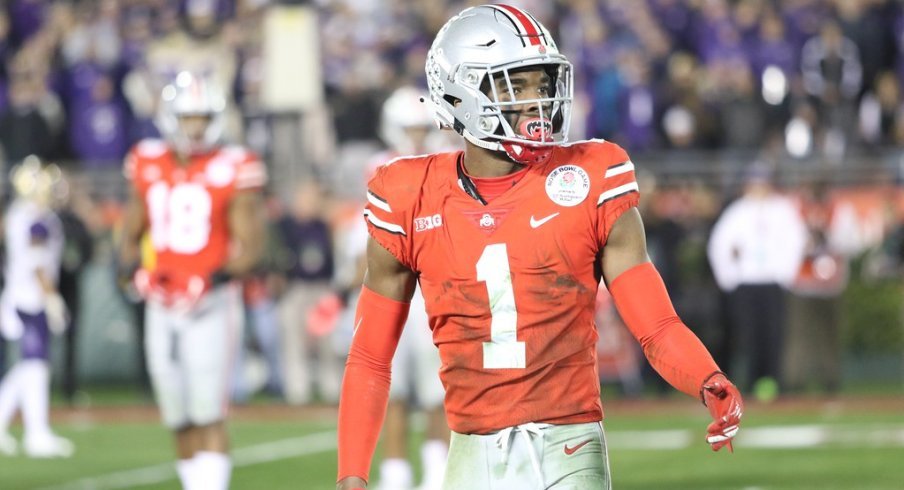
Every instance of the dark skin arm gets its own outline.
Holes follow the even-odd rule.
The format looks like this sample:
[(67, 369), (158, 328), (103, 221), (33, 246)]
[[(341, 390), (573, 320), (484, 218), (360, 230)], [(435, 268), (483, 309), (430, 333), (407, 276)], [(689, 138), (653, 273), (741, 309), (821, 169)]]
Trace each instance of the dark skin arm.
[(223, 267), (224, 271), (235, 277), (242, 277), (251, 272), (258, 263), (265, 247), (266, 221), (262, 197), (257, 191), (245, 191), (237, 194), (230, 203), (228, 219), (232, 251), (229, 259)]
[(121, 264), (126, 267), (132, 266), (139, 263), (141, 254), (140, 249), (142, 237), (148, 226), (144, 203), (134, 188), (131, 188), (128, 200), (124, 210), (121, 227), (121, 236), (119, 250), (119, 259)]
[(650, 261), (647, 251), (644, 227), (640, 214), (637, 209), (632, 207), (621, 215), (611, 229), (600, 260), (604, 279), (607, 285), (611, 284), (620, 274), (636, 266)]
[[(404, 302), (409, 302), (414, 292), (417, 278), (416, 274), (398, 261), (395, 257), (372, 238), (369, 238), (367, 249), (367, 269), (364, 279), (364, 285), (374, 292), (391, 299)], [(355, 488), (366, 488), (367, 484), (363, 479), (356, 477), (347, 477), (337, 483), (337, 490), (349, 490)]]

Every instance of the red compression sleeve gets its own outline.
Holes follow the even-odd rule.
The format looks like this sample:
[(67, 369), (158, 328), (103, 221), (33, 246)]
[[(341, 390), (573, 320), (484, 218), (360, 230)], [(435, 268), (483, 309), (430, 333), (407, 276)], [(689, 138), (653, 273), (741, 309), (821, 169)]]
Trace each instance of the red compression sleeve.
[(645, 355), (656, 371), (675, 388), (696, 398), (701, 398), (702, 385), (707, 378), (719, 369), (709, 352), (692, 331), (683, 324), (674, 309), (661, 277), (651, 262), (647, 262), (623, 272), (612, 282), (609, 288), (617, 308), (627, 327), (642, 346)]
[(358, 302), (355, 319), (356, 328), (346, 365), (339, 406), (338, 429), (338, 480), (352, 476), (368, 480), (371, 461), (385, 416), (388, 401), (391, 375), (391, 363), (408, 314), (409, 304), (389, 299), (363, 286)]

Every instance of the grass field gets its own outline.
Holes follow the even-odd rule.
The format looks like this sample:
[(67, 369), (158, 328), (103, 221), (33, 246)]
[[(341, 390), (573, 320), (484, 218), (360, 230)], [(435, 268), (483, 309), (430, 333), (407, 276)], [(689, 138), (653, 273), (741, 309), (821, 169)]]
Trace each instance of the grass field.
[[(606, 404), (611, 467), (615, 489), (904, 489), (904, 395), (849, 397), (831, 401), (813, 399), (781, 400), (771, 404), (749, 405), (735, 453), (712, 453), (702, 439), (707, 417), (704, 408), (688, 400), (617, 401)], [(168, 435), (157, 423), (151, 406), (120, 406), (79, 410), (56, 410), (53, 417), (58, 431), (73, 440), (79, 449), (72, 459), (47, 461), (0, 457), (0, 490), (48, 489), (60, 490), (132, 488), (144, 490), (178, 488), (171, 462), (171, 445)], [(334, 488), (335, 464), (335, 425), (333, 409), (254, 406), (237, 408), (230, 428), (235, 447), (233, 489), (286, 489), (325, 490)]]

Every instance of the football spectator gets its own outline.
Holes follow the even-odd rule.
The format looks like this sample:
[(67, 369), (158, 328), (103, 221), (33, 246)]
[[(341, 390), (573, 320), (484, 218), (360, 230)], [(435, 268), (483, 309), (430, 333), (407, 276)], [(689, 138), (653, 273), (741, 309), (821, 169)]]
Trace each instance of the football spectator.
[(341, 363), (335, 354), (329, 336), (322, 332), (314, 332), (308, 321), (308, 314), (321, 299), (330, 293), (334, 270), (332, 231), (325, 218), (325, 195), (320, 185), (313, 181), (308, 181), (299, 185), (294, 195), (294, 202), (289, 212), (277, 225), (282, 248), (278, 265), (286, 277), (287, 284), (278, 304), (280, 318), (284, 389), (286, 400), (294, 405), (311, 402), (315, 384), (322, 399), (332, 402), (338, 401), (338, 389), (341, 377)]
[(20, 46), (33, 36), (39, 32), (49, 17), (53, 2), (46, 0), (12, 0), (3, 6), (8, 10), (12, 26), (10, 38), (14, 46)]
[(893, 71), (887, 71), (880, 74), (871, 90), (866, 93), (861, 100), (859, 108), (859, 126), (861, 138), (870, 145), (883, 146), (892, 146), (904, 144), (904, 99), (901, 95), (902, 88)]
[(840, 333), (842, 313), (841, 296), (849, 282), (849, 258), (861, 250), (858, 218), (851, 204), (831, 195), (825, 182), (815, 182), (803, 187), (800, 200), (800, 213), (806, 226), (807, 238), (804, 257), (800, 269), (790, 287), (786, 340), (787, 344), (783, 362), (786, 386), (790, 390), (801, 391), (814, 386), (828, 393), (837, 393), (841, 383)]
[(69, 325), (65, 333), (65, 342), (63, 354), (63, 370), (62, 391), (65, 398), (72, 405), (78, 388), (78, 349), (77, 340), (79, 333), (79, 316), (83, 299), (81, 284), (83, 271), (92, 259), (94, 250), (94, 242), (85, 222), (78, 213), (78, 207), (71, 198), (72, 191), (68, 184), (58, 192), (54, 200), (54, 207), (61, 223), (65, 240), (62, 255), (59, 279), (59, 292), (63, 299), (69, 312)]
[(69, 128), (70, 146), (84, 168), (94, 169), (105, 168), (119, 169), (129, 143), (128, 135), (129, 119), (124, 102), (117, 89), (117, 80), (112, 72), (103, 68), (100, 64), (88, 62), (80, 62), (69, 68), (70, 87), (69, 106)]
[(860, 53), (856, 44), (844, 35), (837, 21), (828, 21), (820, 29), (819, 35), (808, 40), (803, 48), (801, 59), (804, 89), (813, 101), (820, 115), (821, 125), (825, 130), (823, 146), (828, 157), (833, 161), (839, 161), (845, 153), (854, 129), (855, 101), (859, 94), (863, 81), (863, 71), (860, 59)]
[(794, 204), (775, 190), (771, 169), (760, 161), (749, 166), (745, 172), (743, 194), (726, 208), (715, 224), (709, 240), (708, 255), (716, 279), (721, 289), (729, 294), (730, 335), (733, 344), (731, 369), (737, 368), (740, 385), (749, 391), (756, 383), (767, 393), (775, 383), (782, 384), (781, 365), (786, 324), (785, 291), (792, 283), (800, 267), (806, 242), (806, 228)]
[(57, 123), (59, 102), (53, 94), (47, 91), (44, 78), (45, 70), (33, 61), (27, 53), (19, 53), (9, 67), (9, 109), (0, 115), (0, 144), (7, 162), (20, 162), (30, 155), (35, 155), (41, 158), (55, 157), (59, 153)]

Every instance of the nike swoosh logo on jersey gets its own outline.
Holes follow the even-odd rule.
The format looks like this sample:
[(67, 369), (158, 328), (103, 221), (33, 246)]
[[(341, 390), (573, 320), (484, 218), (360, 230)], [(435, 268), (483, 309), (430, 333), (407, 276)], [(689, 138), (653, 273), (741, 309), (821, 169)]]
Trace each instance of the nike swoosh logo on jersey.
[(564, 451), (566, 455), (571, 455), (587, 444), (593, 440), (587, 440), (582, 442), (571, 448), (570, 449), (566, 443), (564, 446)]
[(541, 219), (537, 220), (532, 216), (530, 218), (530, 226), (533, 228), (537, 228), (559, 215), (561, 213), (557, 212), (552, 214)]

